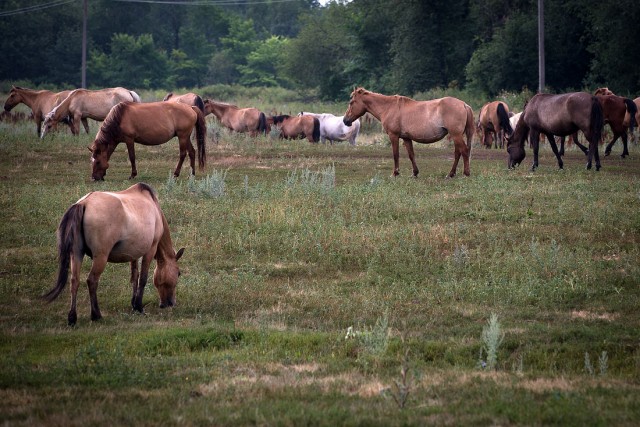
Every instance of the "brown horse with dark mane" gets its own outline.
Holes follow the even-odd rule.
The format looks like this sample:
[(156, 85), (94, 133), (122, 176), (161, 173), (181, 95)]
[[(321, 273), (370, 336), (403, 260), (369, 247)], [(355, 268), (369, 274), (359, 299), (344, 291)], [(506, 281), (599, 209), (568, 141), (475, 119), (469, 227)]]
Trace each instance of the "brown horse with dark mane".
[(491, 148), (491, 139), (492, 133), (495, 138), (494, 143), (494, 148), (504, 148), (504, 144), (505, 138), (513, 132), (509, 119), (509, 107), (504, 101), (494, 101), (484, 105), (480, 112), (478, 126), (482, 133), (481, 143), (487, 148)]
[(87, 279), (91, 308), (91, 320), (97, 320), (102, 317), (97, 298), (97, 290), (100, 277), (107, 264), (130, 262), (132, 294), (131, 305), (134, 310), (143, 312), (142, 300), (152, 259), (157, 260), (153, 280), (160, 298), (160, 308), (175, 306), (175, 291), (179, 274), (178, 262), (184, 251), (183, 247), (176, 253), (171, 239), (168, 223), (161, 209), (154, 190), (146, 184), (138, 183), (123, 191), (117, 192), (91, 192), (81, 198), (66, 211), (57, 230), (59, 267), (56, 286), (42, 297), (50, 302), (57, 298), (66, 286), (69, 270), (71, 270), (71, 306), (68, 316), (68, 325), (74, 325), (77, 320), (76, 302), (82, 263), (85, 254), (92, 258), (92, 266)]
[(111, 109), (120, 102), (142, 102), (139, 96), (136, 92), (120, 87), (97, 90), (78, 89), (71, 91), (69, 95), (49, 112), (45, 116), (41, 137), (42, 139), (50, 129), (57, 123), (66, 117), (70, 117), (72, 124), (71, 130), (74, 135), (79, 135), (79, 122), (85, 123), (85, 128), (88, 132), (87, 118), (103, 122)]
[[(419, 171), (415, 159), (413, 147), (413, 141), (426, 144), (436, 142), (449, 135), (454, 142), (455, 148), (455, 155), (453, 165), (447, 177), (454, 177), (460, 157), (462, 156), (464, 165), (464, 175), (469, 176), (470, 172), (469, 160), (474, 129), (474, 117), (471, 107), (457, 98), (448, 97), (427, 101), (417, 101), (407, 97), (397, 95), (389, 96), (371, 92), (362, 88), (357, 88), (352, 92), (348, 107), (343, 120), (346, 125), (350, 125), (356, 119), (368, 112), (378, 119), (391, 140), (394, 163), (393, 176), (399, 175), (399, 140), (402, 139), (413, 166), (413, 176), (417, 176)], [(464, 138), (465, 134), (467, 140), (465, 144)]]
[(203, 113), (196, 107), (190, 107), (181, 103), (160, 102), (144, 103), (123, 102), (114, 107), (104, 121), (90, 149), (92, 153), (92, 179), (97, 180), (103, 180), (109, 166), (108, 162), (117, 145), (121, 142), (126, 143), (132, 170), (130, 180), (137, 175), (135, 160), (134, 142), (144, 145), (160, 145), (177, 136), (179, 142), (180, 156), (174, 174), (175, 178), (179, 176), (183, 162), (187, 154), (189, 155), (192, 175), (195, 175), (195, 151), (189, 137), (195, 127), (198, 151), (199, 168), (204, 168), (206, 160), (206, 125)]
[(285, 115), (279, 115), (275, 116), (271, 116), (267, 121), (269, 126), (278, 126), (280, 130), (280, 137), (286, 139), (298, 139), (305, 138), (310, 142), (318, 142), (320, 139), (320, 122), (318, 118), (310, 115), (295, 116)]
[(554, 136), (564, 137), (581, 130), (589, 142), (587, 169), (591, 169), (594, 157), (597, 171), (601, 168), (598, 150), (598, 143), (601, 137), (604, 120), (602, 106), (596, 97), (586, 92), (576, 92), (558, 95), (546, 94), (538, 94), (532, 97), (525, 105), (522, 114), (514, 132), (507, 140), (507, 150), (509, 155), (508, 166), (512, 168), (522, 162), (526, 155), (524, 147), (527, 136), (533, 146), (534, 158), (532, 170), (538, 168), (539, 137), (541, 133), (546, 136), (557, 159), (559, 168), (563, 169), (563, 162), (557, 147)]
[[(50, 112), (53, 108), (65, 99), (71, 91), (67, 90), (55, 93), (47, 90), (35, 90), (24, 88), (17, 86), (13, 86), (4, 105), (4, 110), (8, 112), (12, 110), (18, 104), (23, 103), (29, 107), (32, 111), (33, 118), (36, 124), (38, 137), (40, 135), (42, 122), (43, 122), (46, 114)], [(72, 125), (67, 118), (61, 120), (66, 122), (71, 129)], [(88, 125), (84, 121), (85, 129), (88, 134)]]
[(204, 103), (205, 115), (212, 114), (227, 128), (237, 132), (248, 132), (251, 136), (255, 136), (259, 133), (265, 133), (266, 129), (266, 117), (264, 113), (255, 108), (240, 108), (232, 104), (218, 102), (205, 98)]
[(182, 95), (176, 95), (172, 92), (169, 92), (163, 99), (163, 101), (174, 102), (178, 102), (183, 103), (190, 106), (196, 106), (206, 115), (204, 103), (203, 99), (199, 95), (190, 92)]

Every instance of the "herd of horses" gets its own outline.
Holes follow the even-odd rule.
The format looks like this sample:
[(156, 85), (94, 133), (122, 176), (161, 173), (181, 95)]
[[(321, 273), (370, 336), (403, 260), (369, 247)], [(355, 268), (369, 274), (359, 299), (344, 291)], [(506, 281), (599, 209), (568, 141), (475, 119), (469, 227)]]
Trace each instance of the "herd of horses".
[[(506, 149), (510, 169), (522, 163), (525, 158), (525, 141), (533, 148), (532, 170), (537, 169), (540, 138), (546, 136), (562, 170), (565, 139), (568, 135), (587, 157), (587, 169), (601, 169), (598, 145), (601, 141), (605, 124), (609, 124), (614, 137), (606, 147), (605, 156), (610, 154), (613, 145), (620, 137), (624, 145), (622, 157), (628, 156), (627, 133), (632, 132), (640, 119), (640, 97), (633, 100), (615, 95), (604, 87), (594, 93), (537, 94), (525, 103), (521, 112), (514, 115), (504, 101), (494, 101), (482, 106), (477, 123), (472, 108), (462, 100), (452, 97), (421, 101), (398, 95), (388, 96), (358, 87), (352, 93), (344, 116), (303, 112), (295, 116), (286, 115), (268, 116), (256, 108), (240, 108), (232, 104), (206, 99), (192, 93), (177, 96), (170, 92), (161, 102), (143, 103), (135, 92), (119, 87), (95, 91), (83, 89), (58, 92), (13, 87), (3, 107), (7, 112), (21, 102), (31, 108), (38, 135), (42, 138), (60, 123), (68, 125), (74, 135), (78, 135), (80, 122), (89, 133), (88, 119), (103, 121), (90, 148), (93, 180), (103, 180), (112, 154), (119, 143), (125, 142), (131, 165), (131, 179), (137, 176), (134, 144), (159, 145), (178, 137), (180, 156), (173, 176), (179, 176), (185, 157), (189, 155), (191, 174), (195, 175), (196, 152), (191, 142), (191, 135), (196, 134), (198, 166), (204, 169), (206, 162), (206, 116), (212, 114), (226, 128), (255, 136), (276, 130), (280, 137), (292, 139), (307, 138), (310, 142), (347, 141), (354, 146), (360, 130), (360, 118), (368, 113), (378, 120), (391, 142), (394, 163), (393, 176), (399, 175), (399, 141), (402, 140), (412, 165), (413, 176), (419, 175), (412, 142), (430, 144), (447, 137), (454, 142), (454, 159), (448, 177), (455, 177), (461, 156), (464, 175), (470, 176), (470, 155), (474, 134), (479, 133), (482, 146)], [(83, 196), (65, 212), (57, 230), (59, 268), (56, 286), (42, 297), (51, 302), (63, 291), (71, 271), (71, 305), (67, 322), (73, 326), (77, 321), (76, 298), (82, 261), (86, 254), (93, 260), (87, 283), (89, 289), (92, 321), (101, 318), (96, 292), (100, 276), (108, 262), (131, 264), (132, 309), (143, 312), (142, 298), (152, 258), (156, 260), (153, 282), (159, 294), (161, 308), (173, 306), (179, 273), (178, 262), (185, 249), (174, 250), (167, 221), (160, 207), (155, 191), (148, 184), (138, 183), (121, 192), (96, 191)], [(577, 132), (582, 132), (589, 146), (580, 145)]]

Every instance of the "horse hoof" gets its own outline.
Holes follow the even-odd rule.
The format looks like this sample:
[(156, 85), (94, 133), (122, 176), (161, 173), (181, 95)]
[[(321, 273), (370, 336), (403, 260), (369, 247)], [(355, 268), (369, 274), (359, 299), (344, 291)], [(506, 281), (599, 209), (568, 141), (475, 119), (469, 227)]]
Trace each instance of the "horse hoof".
[(610, 155), (610, 151), (605, 151), (604, 156), (606, 157)]
[(70, 312), (68, 316), (68, 325), (71, 326), (75, 326), (75, 325), (77, 321), (77, 315), (74, 311), (73, 313)]

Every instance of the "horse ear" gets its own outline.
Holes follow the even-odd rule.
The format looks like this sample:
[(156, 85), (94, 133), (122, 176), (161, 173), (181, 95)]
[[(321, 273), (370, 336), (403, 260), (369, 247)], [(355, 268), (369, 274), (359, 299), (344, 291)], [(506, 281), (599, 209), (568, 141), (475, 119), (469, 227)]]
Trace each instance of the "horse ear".
[(184, 247), (180, 249), (179, 249), (177, 253), (176, 254), (176, 261), (178, 261), (180, 259), (184, 252), (185, 248)]

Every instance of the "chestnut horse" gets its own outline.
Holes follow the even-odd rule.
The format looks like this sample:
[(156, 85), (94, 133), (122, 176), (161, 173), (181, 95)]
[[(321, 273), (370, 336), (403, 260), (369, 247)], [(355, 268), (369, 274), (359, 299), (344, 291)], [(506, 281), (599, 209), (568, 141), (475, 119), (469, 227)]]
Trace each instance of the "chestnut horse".
[(491, 148), (491, 133), (495, 137), (494, 144), (494, 148), (504, 148), (505, 137), (514, 131), (510, 123), (509, 112), (509, 107), (504, 101), (494, 101), (488, 103), (483, 106), (480, 112), (478, 125), (482, 133), (481, 143), (487, 148)]
[(43, 298), (50, 302), (57, 298), (66, 285), (71, 268), (71, 306), (68, 316), (68, 325), (74, 325), (77, 320), (76, 302), (82, 263), (85, 254), (92, 258), (92, 266), (87, 279), (91, 308), (91, 320), (102, 318), (98, 303), (97, 292), (100, 277), (107, 264), (130, 262), (132, 294), (131, 304), (134, 310), (143, 312), (142, 300), (152, 259), (157, 260), (153, 280), (160, 298), (160, 308), (175, 306), (175, 291), (179, 274), (178, 262), (184, 251), (183, 247), (176, 253), (173, 246), (167, 221), (160, 207), (154, 191), (148, 184), (138, 183), (121, 192), (91, 192), (81, 198), (66, 211), (57, 230), (57, 244), (59, 263), (57, 283)]
[(177, 136), (179, 141), (180, 157), (173, 175), (178, 178), (185, 156), (189, 155), (192, 175), (195, 175), (195, 152), (190, 140), (190, 136), (195, 126), (198, 149), (198, 155), (200, 170), (205, 166), (206, 158), (206, 125), (203, 113), (196, 107), (191, 107), (181, 103), (160, 102), (144, 103), (122, 102), (112, 108), (101, 127), (90, 149), (92, 153), (92, 180), (103, 180), (109, 166), (108, 162), (117, 145), (121, 142), (126, 143), (132, 170), (129, 180), (137, 176), (134, 143), (145, 145), (160, 145)]
[[(41, 126), (45, 116), (50, 111), (67, 97), (71, 91), (67, 90), (56, 93), (46, 90), (35, 90), (24, 88), (17, 86), (12, 86), (9, 96), (5, 102), (4, 107), (4, 111), (10, 111), (18, 104), (23, 103), (29, 107), (32, 111), (33, 118), (36, 124), (37, 134), (39, 137), (41, 130)], [(88, 134), (88, 125), (84, 120), (83, 123)], [(71, 127), (71, 123), (66, 119), (62, 119)]]
[[(368, 112), (378, 119), (391, 140), (394, 163), (393, 176), (399, 175), (399, 139), (402, 139), (413, 166), (413, 177), (417, 176), (419, 171), (415, 161), (413, 146), (413, 141), (426, 144), (437, 142), (449, 134), (455, 145), (455, 155), (453, 165), (448, 177), (454, 177), (460, 157), (462, 156), (464, 165), (464, 175), (470, 176), (469, 160), (474, 129), (474, 117), (471, 107), (457, 98), (448, 97), (427, 101), (417, 101), (407, 97), (397, 95), (393, 96), (388, 96), (368, 91), (363, 88), (357, 88), (352, 92), (348, 108), (344, 115), (344, 125), (350, 125), (355, 120)], [(465, 134), (467, 140), (465, 144), (464, 138)]]
[(305, 138), (310, 142), (318, 142), (320, 139), (320, 122), (318, 118), (308, 115), (297, 116), (283, 115), (279, 115), (275, 116), (271, 116), (268, 120), (269, 125), (275, 125), (280, 127), (280, 137), (286, 139), (296, 139)]
[(265, 133), (266, 129), (266, 117), (264, 113), (255, 108), (240, 108), (232, 104), (218, 102), (208, 99), (204, 99), (204, 107), (205, 115), (213, 114), (225, 127), (237, 132), (249, 132), (253, 137), (260, 133)]
[(194, 93), (188, 93), (181, 95), (175, 95), (170, 91), (163, 99), (163, 101), (176, 102), (180, 102), (190, 106), (197, 106), (206, 116), (205, 110), (204, 103), (201, 97)]
[[(103, 121), (105, 119), (112, 107), (121, 102), (128, 101), (141, 102), (140, 97), (134, 92), (121, 87), (98, 90), (77, 89), (73, 91), (59, 104), (46, 114), (42, 131), (41, 138), (57, 123), (67, 116), (71, 118), (72, 125), (71, 130), (74, 135), (79, 135), (79, 124), (81, 120), (85, 124), (87, 118), (99, 121)], [(88, 124), (85, 127), (88, 133)]]
[(583, 132), (589, 142), (587, 169), (591, 169), (594, 156), (597, 170), (601, 168), (598, 150), (598, 143), (601, 137), (604, 120), (602, 106), (596, 97), (586, 92), (574, 92), (559, 95), (545, 94), (538, 94), (532, 97), (525, 105), (520, 119), (513, 134), (507, 138), (508, 166), (512, 168), (522, 162), (526, 155), (524, 148), (525, 141), (528, 137), (533, 147), (534, 159), (531, 170), (535, 170), (538, 166), (539, 137), (541, 133), (546, 136), (557, 159), (559, 168), (563, 169), (563, 162), (557, 147), (554, 136), (564, 137), (573, 134), (579, 130)]
[[(638, 97), (633, 100), (634, 105), (635, 103), (636, 109), (635, 120), (636, 126), (640, 126), (640, 97)], [(625, 115), (624, 122), (623, 122), (625, 126), (629, 127), (630, 124), (632, 119), (632, 116), (631, 116), (628, 111)], [(631, 139), (637, 143), (637, 137), (635, 133), (631, 131)]]

